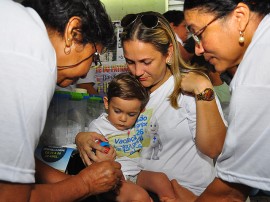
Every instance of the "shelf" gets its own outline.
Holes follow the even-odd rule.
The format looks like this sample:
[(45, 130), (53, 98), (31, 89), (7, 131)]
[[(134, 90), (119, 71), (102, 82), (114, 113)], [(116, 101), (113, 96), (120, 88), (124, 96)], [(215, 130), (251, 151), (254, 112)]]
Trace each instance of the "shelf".
[(184, 1), (178, 0), (169, 0), (168, 5), (183, 5), (184, 3)]
[(168, 10), (183, 10), (184, 0), (169, 0), (168, 3)]

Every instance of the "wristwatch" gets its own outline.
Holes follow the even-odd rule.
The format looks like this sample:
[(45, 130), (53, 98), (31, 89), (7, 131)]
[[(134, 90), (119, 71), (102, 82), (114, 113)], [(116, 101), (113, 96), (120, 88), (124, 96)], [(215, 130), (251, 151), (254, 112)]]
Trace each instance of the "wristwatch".
[(196, 96), (197, 100), (210, 101), (212, 101), (215, 97), (215, 95), (213, 89), (209, 88), (206, 88), (202, 93), (196, 94)]

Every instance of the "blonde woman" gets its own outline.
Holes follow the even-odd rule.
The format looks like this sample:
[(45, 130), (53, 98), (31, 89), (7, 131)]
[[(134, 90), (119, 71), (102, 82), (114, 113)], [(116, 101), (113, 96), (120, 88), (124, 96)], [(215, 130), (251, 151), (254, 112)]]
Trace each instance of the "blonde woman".
[[(200, 82), (200, 86), (188, 95), (182, 92), (182, 85), (185, 85), (185, 78), (182, 78), (180, 71), (183, 68), (189, 68), (182, 60), (174, 33), (166, 19), (161, 14), (154, 12), (143, 12), (145, 13), (132, 14), (125, 16), (122, 20), (123, 32), (121, 36), (124, 54), (129, 70), (139, 80), (142, 85), (150, 91), (150, 98), (145, 110), (140, 116), (135, 126), (139, 135), (140, 135), (143, 147), (141, 154), (141, 162), (145, 170), (164, 172), (171, 179), (177, 179), (178, 183), (191, 190), (194, 194), (199, 195), (214, 178), (214, 169), (213, 158), (217, 157), (222, 149), (226, 128), (224, 123), (220, 106), (214, 95), (212, 84), (203, 74), (198, 74), (194, 72), (189, 72), (184, 76), (199, 76), (196, 82)], [(77, 139), (78, 146), (84, 159), (90, 158), (99, 161), (90, 151), (89, 147), (93, 147), (102, 151), (103, 150), (99, 147), (82, 133)], [(157, 120), (155, 124), (158, 128), (157, 132), (160, 142), (157, 137), (148, 132), (147, 128), (153, 126), (149, 120)], [(94, 138), (100, 138), (96, 134)], [(142, 180), (149, 180), (146, 177)], [(151, 190), (150, 186), (147, 190)]]

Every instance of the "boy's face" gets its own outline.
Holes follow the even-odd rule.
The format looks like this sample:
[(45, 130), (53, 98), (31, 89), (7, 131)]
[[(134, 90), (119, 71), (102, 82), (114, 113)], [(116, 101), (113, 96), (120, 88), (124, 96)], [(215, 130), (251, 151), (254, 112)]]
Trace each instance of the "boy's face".
[(105, 97), (104, 102), (105, 107), (108, 111), (108, 120), (119, 130), (126, 130), (133, 127), (141, 111), (141, 103), (142, 102), (137, 99), (125, 100), (118, 97), (113, 97), (108, 104), (108, 101)]

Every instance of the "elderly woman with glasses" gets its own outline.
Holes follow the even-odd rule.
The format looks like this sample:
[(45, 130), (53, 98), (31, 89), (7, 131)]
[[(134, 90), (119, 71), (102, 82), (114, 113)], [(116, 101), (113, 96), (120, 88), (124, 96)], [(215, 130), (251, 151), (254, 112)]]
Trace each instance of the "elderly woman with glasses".
[(0, 101), (0, 120), (1, 124), (0, 131), (0, 146), (1, 150), (0, 157), (0, 201), (78, 201), (91, 195), (107, 191), (116, 187), (120, 181), (122, 174), (119, 163), (113, 162), (104, 162), (95, 164), (83, 170), (77, 175), (71, 176), (47, 166), (34, 158), (34, 151), (37, 145), (45, 123), (47, 110), (55, 88), (56, 83), (64, 88), (86, 74), (89, 70), (91, 64), (94, 60), (98, 62), (97, 57), (99, 52), (114, 41), (114, 29), (104, 7), (99, 0), (71, 0), (67, 1), (57, 0), (28, 0), (24, 2), (26, 7), (9, 0), (0, 0), (0, 7), (1, 24), (0, 35), (1, 40), (0, 49), (0, 67), (1, 71), (0, 78), (0, 91), (2, 95)]
[(56, 53), (57, 71), (58, 69), (57, 82), (58, 86), (65, 87), (82, 77), (85, 77), (93, 61), (96, 65), (101, 63), (99, 59), (99, 54), (109, 45), (113, 44), (115, 37), (112, 24), (110, 23), (108, 15), (103, 11), (104, 9), (98, 0), (92, 1), (86, 0), (78, 1), (62, 2), (58, 0), (51, 1), (37, 2), (30, 0), (25, 0), (22, 4), (34, 8), (38, 14), (39, 14), (45, 25), (51, 42)]
[[(141, 160), (144, 170), (164, 172), (171, 179), (176, 179), (182, 185), (192, 191), (195, 195), (200, 195), (213, 179), (214, 175), (214, 167), (213, 158), (217, 157), (222, 149), (224, 139), (226, 130), (221, 109), (218, 101), (216, 100), (211, 83), (203, 72), (193, 70), (183, 62), (174, 33), (168, 22), (161, 14), (153, 12), (147, 12), (143, 13), (126, 15), (122, 20), (123, 31), (121, 35), (123, 50), (127, 65), (130, 71), (141, 83), (146, 88), (150, 91), (150, 99), (145, 110), (139, 117), (135, 125), (137, 132), (137, 136), (142, 142), (143, 148), (141, 152)], [(78, 148), (79, 148), (86, 162), (90, 157), (93, 161), (101, 161), (90, 151), (90, 147), (103, 151), (100, 147), (91, 140), (95, 139), (84, 133), (76, 138)], [(202, 85), (189, 94), (185, 94), (180, 83), (185, 81), (185, 77), (182, 78), (180, 71), (186, 68), (185, 75), (198, 76), (197, 81)], [(145, 178), (141, 180), (148, 185), (147, 189), (151, 191), (151, 183), (158, 183)]]
[[(270, 49), (270, 0), (246, 0), (242, 1), (238, 0), (190, 0), (185, 2), (184, 7), (185, 18), (189, 29), (193, 37), (197, 44), (195, 48), (196, 53), (204, 56), (207, 61), (214, 65), (216, 70), (222, 72), (238, 65), (238, 67), (230, 86), (232, 95), (229, 112), (229, 125), (223, 150), (216, 163), (216, 177), (206, 190), (196, 201), (244, 201), (252, 188), (270, 191), (270, 159), (269, 150), (270, 140), (269, 136), (270, 130), (269, 124), (270, 116), (270, 109), (269, 105), (270, 101), (270, 59), (269, 55)], [(175, 188), (178, 192), (179, 198), (189, 201), (193, 201), (194, 196), (174, 183)], [(191, 86), (195, 80), (189, 80)]]

